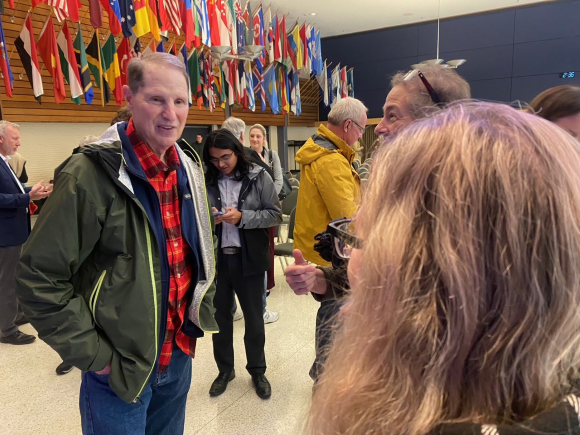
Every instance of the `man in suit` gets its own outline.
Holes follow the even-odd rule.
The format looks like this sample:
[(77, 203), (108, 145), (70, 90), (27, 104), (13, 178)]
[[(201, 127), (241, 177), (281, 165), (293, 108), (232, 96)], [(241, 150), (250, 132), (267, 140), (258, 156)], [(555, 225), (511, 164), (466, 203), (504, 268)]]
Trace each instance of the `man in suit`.
[(37, 337), (20, 332), (16, 324), (18, 315), (18, 301), (15, 289), (15, 271), (20, 255), (22, 246), (28, 237), (31, 228), (30, 221), (29, 205), (30, 201), (44, 198), (51, 194), (51, 187), (44, 186), (42, 181), (31, 187), (23, 187), (8, 163), (10, 156), (14, 155), (20, 145), (20, 133), (18, 125), (7, 121), (0, 121), (0, 266), (0, 343), (19, 345), (32, 343)]

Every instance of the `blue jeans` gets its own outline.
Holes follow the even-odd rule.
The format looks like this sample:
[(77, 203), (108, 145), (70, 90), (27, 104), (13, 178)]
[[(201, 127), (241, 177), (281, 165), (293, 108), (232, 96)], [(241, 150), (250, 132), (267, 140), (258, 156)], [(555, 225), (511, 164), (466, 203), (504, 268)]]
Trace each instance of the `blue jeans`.
[(183, 434), (186, 402), (191, 380), (191, 358), (179, 349), (175, 347), (173, 351), (170, 365), (165, 373), (158, 373), (157, 365), (153, 370), (148, 383), (143, 390), (139, 400), (135, 403), (127, 404), (116, 395), (108, 385), (108, 375), (98, 375), (93, 372), (83, 372), (79, 401), (81, 415), (82, 431), (84, 435), (172, 435)]

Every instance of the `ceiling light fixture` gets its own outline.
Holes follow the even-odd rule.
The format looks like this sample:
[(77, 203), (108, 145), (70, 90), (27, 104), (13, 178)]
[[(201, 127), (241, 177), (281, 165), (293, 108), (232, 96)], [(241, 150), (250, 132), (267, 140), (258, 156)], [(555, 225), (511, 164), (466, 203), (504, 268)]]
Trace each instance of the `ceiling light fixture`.
[(313, 12), (312, 11), (311, 16), (315, 16), (316, 14), (317, 13)]
[(421, 63), (411, 65), (412, 70), (418, 70), (424, 65), (440, 65), (445, 68), (451, 68), (455, 69), (466, 62), (466, 59), (457, 59), (449, 61), (443, 64), (444, 60), (439, 57), (440, 51), (440, 16), (441, 0), (439, 0), (438, 6), (437, 21), (437, 46), (436, 59), (431, 59), (420, 62)]

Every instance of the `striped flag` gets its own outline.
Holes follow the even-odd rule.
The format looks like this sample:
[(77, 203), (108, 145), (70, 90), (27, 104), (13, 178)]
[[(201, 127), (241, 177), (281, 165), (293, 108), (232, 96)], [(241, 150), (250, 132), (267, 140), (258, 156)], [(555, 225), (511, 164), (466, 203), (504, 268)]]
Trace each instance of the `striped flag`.
[[(174, 32), (179, 36), (182, 26), (182, 18), (180, 9), (179, 0), (164, 0), (164, 3), (168, 18)], [(168, 30), (167, 28), (162, 30)]]
[(110, 89), (107, 81), (107, 77), (104, 73), (103, 60), (102, 49), (99, 42), (99, 31), (96, 29), (92, 39), (88, 46), (86, 48), (86, 53), (89, 66), (95, 80), (96, 85), (101, 89), (101, 96), (102, 106), (106, 105), (110, 99)]
[(84, 96), (86, 104), (92, 104), (93, 98), (93, 90), (84, 43), (82, 31), (80, 23), (79, 24), (78, 33), (73, 43), (73, 47), (75, 52), (75, 57), (79, 72), (80, 82), (84, 92)]
[(266, 106), (266, 96), (265, 91), (263, 85), (263, 78), (262, 74), (256, 66), (255, 66), (253, 70), (254, 77), (255, 83), (254, 92), (259, 97), (261, 105), (261, 113), (265, 112)]
[[(66, 0), (47, 0), (47, 4), (50, 6), (53, 6), (54, 12), (57, 19), (60, 22), (67, 18), (69, 14), (68, 4)], [(77, 22), (78, 20), (78, 9), (77, 11)]]
[(0, 18), (0, 38), (1, 50), (0, 69), (1, 69), (4, 81), (6, 95), (12, 99), (12, 94), (14, 78), (10, 66), (6, 43), (2, 23)]
[(115, 40), (114, 36), (111, 33), (102, 48), (102, 54), (103, 74), (106, 75), (110, 90), (115, 97), (116, 103), (120, 106), (122, 106), (123, 100), (121, 72)]
[(27, 75), (36, 100), (40, 103), (41, 101), (41, 97), (44, 93), (43, 88), (42, 81), (33, 31), (30, 14), (27, 14), (23, 28), (19, 36), (15, 41), (15, 45)]
[(190, 84), (193, 96), (193, 100), (196, 101), (198, 109), (201, 109), (203, 102), (203, 95), (202, 84), (200, 76), (200, 68), (198, 56), (197, 49), (193, 49), (188, 59), (188, 67), (190, 79)]
[(108, 14), (109, 22), (109, 27), (112, 33), (116, 36), (120, 34), (123, 30), (121, 25), (122, 17), (119, 2), (118, 0), (100, 0), (103, 7)]
[(208, 15), (207, 2), (206, 0), (195, 0), (195, 5), (199, 23), (199, 36), (202, 43), (211, 48), (211, 40)]
[(81, 83), (78, 66), (71, 38), (68, 27), (66, 20), (57, 38), (57, 41), (62, 72), (65, 79), (70, 86), (71, 94), (71, 100), (77, 104), (80, 104), (80, 98), (83, 94), (83, 90)]

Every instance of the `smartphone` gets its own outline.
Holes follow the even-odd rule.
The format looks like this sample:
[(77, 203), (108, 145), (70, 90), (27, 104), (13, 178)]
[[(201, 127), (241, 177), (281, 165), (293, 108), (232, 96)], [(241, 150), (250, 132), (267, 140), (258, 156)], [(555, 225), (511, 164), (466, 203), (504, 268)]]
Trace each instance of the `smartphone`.
[(223, 215), (224, 213), (220, 211), (216, 211), (218, 212), (213, 212), (213, 215), (214, 217)]

